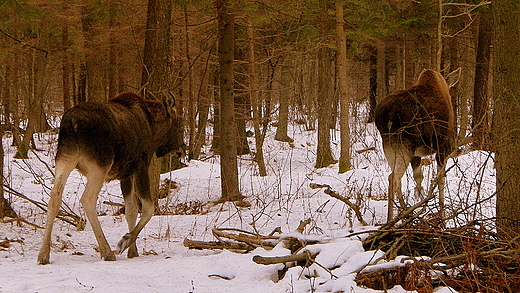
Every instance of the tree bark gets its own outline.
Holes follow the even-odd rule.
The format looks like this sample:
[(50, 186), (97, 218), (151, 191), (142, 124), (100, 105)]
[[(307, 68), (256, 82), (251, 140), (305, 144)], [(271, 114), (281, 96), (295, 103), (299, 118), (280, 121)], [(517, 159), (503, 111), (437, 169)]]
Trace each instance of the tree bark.
[(279, 96), (279, 100), (278, 121), (277, 128), (275, 136), (275, 140), (292, 143), (294, 140), (288, 136), (288, 124), (289, 102), (289, 98), (287, 94), (282, 94)]
[[(318, 127), (317, 134), (318, 138), (317, 145), (315, 168), (321, 168), (326, 167), (335, 162), (332, 155), (330, 144), (330, 131), (331, 119), (333, 115), (332, 110), (332, 99), (333, 95), (332, 90), (334, 74), (333, 53), (330, 47), (321, 44), (317, 51), (318, 66), (317, 81), (318, 80), (316, 101), (318, 102)], [(330, 29), (330, 16), (328, 15), (329, 3), (325, 1), (319, 3), (319, 17), (317, 20), (321, 40), (327, 40)]]
[(237, 139), (236, 143), (237, 153), (238, 156), (250, 154), (249, 143), (248, 145), (246, 130), (246, 121), (250, 119), (250, 110), (249, 91), (245, 88), (247, 72), (247, 58), (242, 48), (235, 48), (234, 53), (235, 54), (234, 59), (240, 61), (236, 64), (234, 64), (234, 70), (236, 74), (234, 76), (234, 94), (235, 120), (235, 124), (237, 133), (236, 135)]
[(236, 129), (234, 105), (234, 73), (233, 69), (234, 51), (234, 16), (230, 10), (228, 0), (216, 0), (217, 15), (218, 21), (218, 44), (220, 75), (220, 122), (221, 126), (226, 126), (220, 128), (220, 148), (221, 170), (221, 202), (230, 201), (242, 200), (243, 198), (239, 191), (238, 168), (236, 142)]
[(93, 7), (91, 4), (86, 4), (82, 10), (82, 27), (84, 36), (86, 81), (86, 100), (96, 102), (104, 102), (107, 100), (104, 88), (104, 75), (102, 58), (104, 50), (102, 49), (100, 37), (101, 34), (97, 26), (96, 14), (98, 13), (98, 9)]
[(248, 34), (249, 63), (248, 61), (249, 80), (251, 101), (252, 109), (256, 151), (255, 156), (255, 160), (258, 166), (260, 176), (267, 176), (267, 172), (264, 159), (263, 148), (264, 137), (263, 137), (260, 125), (261, 125), (261, 103), (259, 95), (258, 79), (258, 75), (255, 52), (254, 41), (254, 34), (253, 25), (250, 19), (248, 19), (247, 36)]
[(492, 38), (492, 30), (493, 26), (492, 19), (492, 14), (490, 9), (484, 9), (479, 12), (480, 17), (479, 24), (476, 63), (474, 90), (472, 129), (473, 137), (473, 147), (476, 149), (491, 149), (488, 145), (490, 138), (490, 97), (488, 92), (490, 65)]
[[(70, 46), (69, 33), (69, 24), (67, 19), (63, 19), (62, 30), (62, 75), (63, 97), (63, 106), (65, 111), (71, 108), (73, 104), (70, 93), (71, 93), (70, 79), (71, 75), (71, 69), (70, 54), (69, 50)], [(63, 0), (63, 8), (65, 14), (69, 11), (69, 0)]]
[[(141, 83), (142, 91), (142, 96), (149, 99), (153, 99), (162, 92), (170, 90), (171, 54), (172, 54), (171, 45), (171, 32), (170, 28), (172, 8), (172, 1), (168, 0), (149, 0), (148, 5), (144, 52), (143, 57), (143, 66)], [(152, 198), (157, 210), (158, 206), (161, 164), (154, 155), (149, 171), (151, 192)], [(168, 155), (164, 159), (169, 161)]]
[(350, 117), (347, 72), (347, 57), (346, 38), (344, 28), (344, 17), (343, 12), (344, 8), (342, 0), (336, 0), (336, 34), (338, 47), (337, 58), (339, 86), (340, 112), (340, 131), (341, 145), (339, 163), (339, 173), (343, 173), (347, 171), (351, 170), (350, 141), (350, 127), (349, 123)]
[(335, 163), (332, 154), (330, 144), (330, 135), (331, 103), (331, 94), (330, 90), (331, 84), (331, 79), (330, 68), (334, 68), (330, 59), (330, 49), (326, 47), (323, 47), (318, 50), (318, 97), (319, 101), (318, 106), (318, 137), (315, 168), (323, 168)]
[(495, 165), (497, 176), (497, 205), (496, 209), (497, 223), (497, 231), (504, 236), (512, 238), (520, 236), (520, 185), (520, 157), (517, 153), (520, 149), (520, 82), (520, 63), (517, 58), (520, 54), (520, 47), (518, 43), (520, 36), (520, 2), (508, 0), (495, 0), (492, 5), (495, 31), (494, 46), (495, 62), (493, 88), (495, 103), (493, 126), (493, 139), (496, 150)]
[(12, 208), (9, 202), (5, 197), (3, 186), (4, 184), (4, 178), (3, 174), (4, 166), (4, 159), (3, 138), (2, 140), (3, 136), (5, 130), (4, 127), (0, 127), (0, 183), (2, 187), (1, 189), (0, 187), (0, 219), (1, 219), (5, 217), (17, 218), (18, 217), (16, 213)]
[(31, 142), (33, 142), (33, 133), (40, 131), (44, 131), (48, 128), (44, 125), (48, 125), (43, 115), (42, 101), (45, 87), (41, 84), (43, 76), (45, 73), (44, 69), (46, 65), (46, 56), (36, 50), (32, 50), (31, 55), (31, 61), (29, 77), (30, 89), (30, 96), (27, 103), (28, 113), (26, 129), (21, 142), (18, 146), (17, 151), (14, 157), (18, 159), (28, 159), (28, 152), (31, 146)]

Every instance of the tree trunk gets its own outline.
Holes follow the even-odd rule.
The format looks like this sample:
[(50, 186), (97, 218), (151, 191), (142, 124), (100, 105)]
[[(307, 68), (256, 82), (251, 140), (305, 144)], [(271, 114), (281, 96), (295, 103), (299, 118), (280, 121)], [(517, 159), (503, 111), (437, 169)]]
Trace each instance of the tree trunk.
[(385, 43), (381, 42), (377, 44), (376, 50), (377, 54), (376, 70), (377, 74), (377, 89), (376, 98), (377, 102), (378, 102), (385, 98), (388, 94), (388, 87), (387, 68), (387, 64), (386, 47)]
[[(70, 50), (69, 29), (69, 24), (67, 19), (63, 19), (62, 30), (62, 75), (63, 97), (63, 103), (64, 111), (70, 109), (73, 105), (70, 93), (71, 85), (70, 87), (71, 68), (70, 55), (69, 48)], [(69, 7), (69, 0), (63, 0), (63, 8), (64, 12), (68, 15)]]
[(520, 54), (520, 47), (518, 43), (520, 36), (520, 2), (507, 0), (496, 0), (492, 4), (493, 8), (495, 35), (494, 43), (495, 65), (493, 85), (494, 89), (495, 107), (493, 125), (493, 139), (496, 150), (495, 165), (497, 176), (497, 205), (496, 209), (497, 225), (497, 231), (507, 238), (514, 238), (520, 236), (520, 185), (520, 157), (517, 153), (520, 149), (520, 82), (520, 63), (517, 58)]
[(103, 51), (101, 44), (101, 33), (97, 27), (98, 21), (96, 20), (98, 11), (98, 9), (87, 3), (82, 10), (82, 27), (84, 36), (86, 81), (86, 100), (94, 102), (105, 102), (107, 99), (105, 95), (104, 84)]
[(344, 20), (343, 11), (344, 9), (342, 0), (336, 0), (336, 29), (338, 49), (337, 56), (339, 87), (340, 111), (340, 130), (341, 146), (339, 162), (339, 173), (343, 173), (347, 171), (351, 170), (350, 141), (350, 127), (349, 122), (350, 118), (348, 90), (347, 69), (347, 57), (346, 38), (344, 28)]
[(5, 197), (3, 186), (4, 182), (3, 169), (4, 171), (4, 160), (3, 139), (3, 135), (5, 130), (4, 127), (0, 127), (0, 183), (2, 187), (1, 189), (0, 187), (0, 220), (4, 218), (5, 217), (18, 218), (18, 217), (15, 211), (11, 207), (9, 202)]
[(110, 99), (116, 96), (119, 90), (118, 83), (118, 73), (117, 75), (118, 67), (118, 57), (120, 53), (118, 49), (118, 43), (116, 35), (116, 16), (117, 2), (114, 0), (110, 0), (109, 15), (110, 18), (109, 23), (110, 28), (109, 39), (109, 61), (107, 73), (108, 85), (108, 98)]
[(330, 70), (333, 66), (330, 57), (331, 50), (327, 47), (318, 48), (318, 97), (319, 101), (318, 106), (318, 139), (316, 155), (317, 155), (316, 160), (315, 168), (323, 168), (335, 163), (332, 154), (330, 144), (330, 134), (331, 104), (331, 94), (330, 90), (331, 84), (331, 77)]
[[(326, 167), (335, 162), (332, 155), (330, 144), (330, 128), (332, 115), (332, 98), (333, 94), (331, 90), (333, 83), (333, 70), (335, 66), (332, 61), (333, 52), (329, 46), (321, 45), (318, 49), (317, 54), (318, 64), (317, 83), (318, 81), (316, 100), (318, 103), (318, 128), (317, 133), (318, 139), (317, 144), (315, 168), (321, 168)], [(329, 2), (319, 2), (319, 17), (317, 20), (321, 40), (327, 40), (330, 29), (329, 24), (330, 17), (328, 14)]]
[(194, 145), (190, 154), (190, 158), (194, 159), (198, 159), (200, 155), (202, 146), (204, 145), (206, 138), (206, 129), (208, 120), (209, 110), (212, 98), (210, 95), (214, 95), (214, 90), (210, 93), (208, 90), (208, 79), (213, 78), (213, 74), (209, 74), (209, 59), (211, 54), (210, 53), (206, 62), (206, 67), (204, 71), (203, 78), (200, 89), (199, 94), (198, 104), (199, 114), (198, 113), (199, 118), (197, 124), (197, 131), (195, 134)]
[[(171, 64), (171, 32), (170, 28), (172, 8), (172, 1), (166, 0), (149, 0), (148, 5), (144, 52), (143, 57), (143, 66), (141, 84), (143, 97), (153, 99), (163, 91), (169, 91)], [(150, 179), (151, 195), (155, 205), (158, 209), (158, 204), (161, 164), (154, 155), (149, 171)], [(163, 160), (169, 160), (168, 155)]]
[(196, 118), (197, 114), (196, 105), (195, 95), (193, 93), (193, 76), (192, 63), (190, 51), (190, 29), (189, 24), (188, 1), (184, 1), (182, 5), (184, 21), (184, 59), (186, 71), (185, 75), (186, 75), (184, 82), (186, 90), (185, 96), (187, 100), (186, 119), (186, 125), (188, 128), (188, 146), (189, 154), (193, 156), (197, 142), (197, 138), (200, 137), (196, 135)]
[(370, 104), (368, 123), (375, 122), (375, 109), (377, 105), (378, 99), (377, 93), (378, 91), (378, 81), (377, 62), (378, 58), (377, 57), (377, 51), (374, 47), (370, 49), (369, 65), (369, 106)]
[(490, 99), (488, 91), (489, 81), (490, 63), (492, 39), (492, 29), (493, 25), (492, 20), (492, 12), (488, 9), (484, 9), (480, 12), (476, 64), (474, 90), (472, 130), (474, 140), (473, 141), (473, 147), (476, 149), (489, 149), (488, 145), (490, 138)]
[(234, 16), (230, 10), (229, 5), (227, 0), (216, 0), (217, 15), (218, 21), (218, 44), (220, 75), (220, 120), (221, 126), (226, 126), (220, 128), (220, 148), (221, 170), (221, 202), (242, 200), (243, 198), (239, 191), (238, 168), (236, 142), (236, 130), (234, 104), (234, 74), (233, 70), (234, 50)]
[(14, 157), (18, 159), (28, 159), (28, 154), (33, 138), (33, 134), (43, 128), (42, 113), (42, 104), (44, 89), (44, 87), (41, 83), (42, 75), (44, 74), (42, 71), (46, 63), (45, 57), (39, 52), (33, 49), (31, 56), (31, 61), (29, 77), (30, 89), (30, 96), (27, 104), (28, 108), (28, 115), (27, 120), (28, 120), (24, 135), (22, 140), (18, 147), (17, 151)]
[(213, 97), (214, 97), (213, 102), (213, 107), (214, 111), (213, 116), (213, 137), (211, 150), (216, 154), (220, 154), (221, 131), (221, 127), (220, 102), (221, 97), (220, 90), (216, 90), (220, 87), (220, 70), (215, 70), (213, 81), (214, 90)]
[(285, 94), (281, 94), (279, 97), (279, 102), (278, 119), (277, 130), (275, 136), (275, 140), (292, 143), (294, 140), (288, 136), (288, 125), (289, 103), (289, 96)]
[(262, 117), (260, 117), (261, 111), (261, 104), (259, 96), (259, 89), (257, 80), (258, 76), (254, 44), (254, 35), (253, 26), (249, 18), (248, 20), (247, 34), (248, 38), (249, 60), (248, 65), (250, 92), (252, 109), (256, 151), (255, 156), (255, 160), (258, 165), (260, 176), (267, 176), (267, 172), (264, 159), (263, 150), (263, 146), (264, 138), (261, 132), (260, 126)]

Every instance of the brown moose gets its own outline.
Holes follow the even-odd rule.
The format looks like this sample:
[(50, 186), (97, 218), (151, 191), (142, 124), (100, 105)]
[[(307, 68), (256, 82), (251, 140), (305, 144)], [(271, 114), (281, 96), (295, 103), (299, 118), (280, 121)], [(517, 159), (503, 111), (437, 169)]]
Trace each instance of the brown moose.
[[(61, 121), (56, 158), (56, 170), (54, 186), (51, 192), (44, 235), (38, 258), (38, 264), (48, 264), (53, 224), (60, 208), (64, 187), (72, 169), (77, 168), (88, 180), (80, 200), (98, 243), (101, 257), (108, 262), (116, 259), (105, 237), (96, 213), (96, 206), (98, 195), (104, 183), (116, 179), (120, 180), (125, 204), (125, 215), (129, 230), (118, 243), (117, 252), (121, 253), (128, 248), (128, 258), (139, 256), (135, 242), (139, 233), (151, 218), (154, 212), (154, 205), (151, 199), (148, 170), (153, 154), (161, 157), (173, 151), (180, 158), (184, 152), (184, 147), (180, 120), (174, 113), (174, 99), (172, 93), (163, 93), (164, 101), (147, 100), (129, 92), (125, 92), (105, 103), (86, 102), (73, 107), (64, 114)], [(137, 226), (138, 205), (138, 198), (142, 204), (142, 214)]]
[(460, 69), (449, 74), (450, 86), (441, 74), (433, 70), (425, 69), (421, 73), (415, 86), (392, 94), (380, 101), (375, 110), (375, 124), (382, 137), (384, 153), (392, 171), (389, 176), (388, 201), (388, 221), (393, 219), (395, 193), (402, 208), (406, 207), (402, 192), (401, 180), (409, 163), (412, 167), (414, 179), (417, 185), (416, 194), (423, 193), (422, 187), (423, 175), (421, 164), (422, 157), (435, 154), (437, 163), (440, 215), (444, 213), (444, 203), (445, 167), (448, 156), (453, 152), (455, 144), (456, 124), (449, 88), (457, 83)]

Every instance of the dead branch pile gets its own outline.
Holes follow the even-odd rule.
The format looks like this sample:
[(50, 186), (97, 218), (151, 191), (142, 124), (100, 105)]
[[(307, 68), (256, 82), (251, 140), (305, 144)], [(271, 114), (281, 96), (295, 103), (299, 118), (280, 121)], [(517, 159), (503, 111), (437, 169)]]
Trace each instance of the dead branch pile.
[[(358, 285), (380, 290), (390, 289), (396, 285), (400, 285), (406, 290), (415, 290), (420, 293), (433, 292), (434, 287), (443, 286), (449, 286), (459, 292), (518, 292), (520, 285), (520, 244), (518, 240), (508, 241), (503, 240), (495, 233), (487, 228), (494, 226), (492, 221), (475, 221), (461, 227), (449, 228), (443, 228), (443, 221), (427, 215), (427, 205), (429, 200), (433, 198), (432, 192), (428, 197), (415, 205), (403, 211), (393, 220), (375, 231), (369, 231), (370, 235), (363, 241), (363, 247), (367, 250), (380, 250), (385, 252), (382, 259), (392, 260), (399, 256), (406, 256), (409, 261), (406, 265), (375, 270), (366, 270), (357, 274), (356, 281)], [(315, 184), (314, 187), (326, 188), (325, 193), (344, 202), (349, 201), (343, 198), (326, 185)], [(352, 208), (360, 222), (364, 222), (359, 211), (359, 207)], [(351, 207), (353, 203), (346, 203)]]
[[(244, 230), (231, 228), (211, 230), (217, 241), (199, 241), (184, 239), (184, 246), (193, 249), (226, 249), (238, 251), (251, 251), (258, 247), (261, 247), (269, 250), (273, 248), (281, 242), (284, 242), (284, 247), (291, 251), (291, 255), (270, 257), (258, 256), (253, 256), (253, 261), (259, 264), (267, 265), (285, 263), (285, 267), (278, 272), (279, 279), (282, 279), (289, 268), (296, 265), (307, 267), (313, 263), (316, 256), (311, 254), (307, 251), (302, 252), (302, 249), (309, 245), (318, 243), (318, 241), (308, 240), (303, 240), (297, 237), (274, 235), (282, 233), (281, 229), (277, 228), (268, 235), (264, 236), (257, 233), (249, 232)], [(310, 218), (304, 221), (301, 221), (296, 230), (297, 234), (302, 234), (305, 228), (311, 221)]]

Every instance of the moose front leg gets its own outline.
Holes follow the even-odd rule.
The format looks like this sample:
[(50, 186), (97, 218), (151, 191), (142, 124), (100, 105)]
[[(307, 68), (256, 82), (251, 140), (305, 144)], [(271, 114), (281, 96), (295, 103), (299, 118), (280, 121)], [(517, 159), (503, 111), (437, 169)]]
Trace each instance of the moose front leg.
[[(125, 207), (125, 216), (127, 223), (129, 232), (133, 230), (136, 224), (138, 213), (138, 205), (137, 198), (135, 192), (135, 176), (131, 176), (131, 177), (121, 181), (121, 188), (124, 199)], [(134, 241), (128, 248), (127, 258), (139, 257), (136, 244)], [(118, 247), (118, 253), (120, 248)]]

